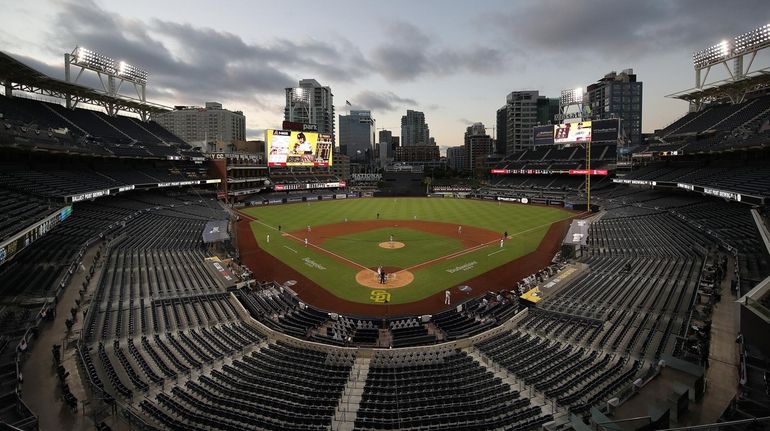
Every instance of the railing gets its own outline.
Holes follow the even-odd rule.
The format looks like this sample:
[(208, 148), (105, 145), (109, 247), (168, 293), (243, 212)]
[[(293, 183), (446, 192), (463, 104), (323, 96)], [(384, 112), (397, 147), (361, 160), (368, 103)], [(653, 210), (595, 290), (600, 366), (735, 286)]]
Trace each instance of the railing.
[(705, 431), (732, 430), (765, 429), (770, 425), (770, 416), (767, 417), (755, 418), (731, 421), (716, 423), (690, 426), (662, 429), (658, 431)]
[(685, 333), (677, 337), (673, 354), (677, 351), (677, 345), (680, 345), (689, 335), (691, 328), (691, 324), (696, 301), (698, 297), (697, 289), (700, 285), (707, 261), (707, 259), (704, 259), (701, 270), (699, 274), (697, 282), (696, 289), (690, 302), (689, 311), (687, 319), (685, 323)]
[(762, 315), (766, 321), (770, 321), (770, 309), (763, 304), (761, 302), (747, 296), (745, 300), (745, 306), (753, 311), (758, 314)]

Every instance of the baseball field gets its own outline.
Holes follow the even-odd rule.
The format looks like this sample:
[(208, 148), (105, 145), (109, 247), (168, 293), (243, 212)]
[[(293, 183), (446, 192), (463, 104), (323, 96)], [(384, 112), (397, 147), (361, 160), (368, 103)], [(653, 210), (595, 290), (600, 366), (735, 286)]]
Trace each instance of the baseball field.
[[(406, 304), (422, 300), (473, 281), (472, 290), (485, 291), (510, 287), (515, 280), (482, 281), (479, 276), (497, 269), (499, 279), (501, 267), (512, 267), (520, 258), (535, 254), (554, 224), (565, 226), (576, 213), (557, 208), (464, 199), (434, 198), (368, 198), (323, 201), (248, 208), (241, 211), (243, 223), (247, 223), (256, 245), (253, 251), (241, 245), (241, 257), (246, 261), (255, 261), (250, 266), (257, 276), (282, 282), (294, 280), (299, 284), (313, 284), (342, 301), (363, 304)], [(255, 259), (248, 253), (258, 253), (266, 258)], [(478, 286), (480, 282), (496, 286)]]

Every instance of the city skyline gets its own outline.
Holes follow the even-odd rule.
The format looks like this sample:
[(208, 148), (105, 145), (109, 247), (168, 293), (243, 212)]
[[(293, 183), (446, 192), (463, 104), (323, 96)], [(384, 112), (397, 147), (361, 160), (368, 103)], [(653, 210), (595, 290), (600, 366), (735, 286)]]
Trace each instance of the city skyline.
[(141, 67), (149, 71), (148, 100), (167, 105), (202, 105), (207, 101), (218, 101), (230, 109), (244, 111), (248, 138), (260, 138), (264, 129), (279, 127), (283, 118), (285, 90), (303, 79), (315, 79), (332, 88), (337, 116), (351, 109), (371, 110), (380, 127), (399, 133), (401, 116), (409, 109), (423, 112), (441, 149), (462, 144), (465, 128), (476, 121), (494, 126), (496, 113), (511, 91), (534, 90), (549, 97), (557, 97), (562, 89), (588, 86), (609, 72), (632, 68), (644, 84), (643, 132), (666, 126), (687, 111), (687, 103), (663, 97), (694, 86), (691, 53), (768, 22), (759, 1), (722, 2), (693, 0), (672, 2), (550, 1), (515, 3), (489, 1), (478, 4), (429, 1), (412, 4), (401, 1), (367, 5), (366, 11), (353, 9), (341, 1), (329, 1), (321, 11), (298, 2), (280, 8), (268, 3), (227, 2), (222, 6), (203, 4), (193, 7), (182, 1), (156, 2), (137, 0), (129, 4), (100, 2), (32, 2), (9, 5), (6, 10), (6, 25), (0, 32), (4, 50), (30, 66), (63, 80), (63, 54), (80, 45)]

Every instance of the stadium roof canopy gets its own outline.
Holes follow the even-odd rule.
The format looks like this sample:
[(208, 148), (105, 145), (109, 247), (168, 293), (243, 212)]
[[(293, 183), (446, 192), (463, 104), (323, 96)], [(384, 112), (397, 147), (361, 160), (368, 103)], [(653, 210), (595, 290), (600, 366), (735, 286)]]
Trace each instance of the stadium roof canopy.
[(53, 78), (32, 68), (3, 52), (0, 52), (0, 83), (5, 89), (5, 93), (8, 97), (12, 90), (37, 94), (64, 99), (68, 99), (74, 104), (83, 103), (105, 107), (112, 107), (116, 111), (124, 111), (136, 113), (142, 115), (170, 111), (171, 107), (142, 101), (123, 96), (114, 97), (95, 89)]
[(696, 103), (701, 106), (706, 103), (717, 101), (728, 101), (732, 103), (740, 103), (744, 101), (746, 96), (753, 92), (760, 91), (770, 88), (770, 70), (764, 69), (755, 72), (752, 76), (747, 76), (738, 80), (727, 79), (710, 84), (701, 88), (694, 88), (667, 95), (666, 97), (678, 99)]

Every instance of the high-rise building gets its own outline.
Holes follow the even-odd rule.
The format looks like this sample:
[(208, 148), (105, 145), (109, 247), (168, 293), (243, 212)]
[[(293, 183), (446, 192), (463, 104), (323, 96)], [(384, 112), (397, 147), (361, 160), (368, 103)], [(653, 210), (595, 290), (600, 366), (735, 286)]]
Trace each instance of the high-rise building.
[(351, 166), (350, 158), (343, 154), (335, 153), (333, 157), (334, 157), (334, 161), (333, 165), (330, 169), (331, 173), (336, 176), (346, 181), (349, 181), (351, 177)]
[(393, 139), (392, 131), (386, 130), (384, 129), (379, 131), (378, 136), (378, 142), (381, 143), (385, 143), (389, 145), (387, 146), (391, 146)]
[(349, 115), (339, 115), (339, 137), (338, 141), (340, 149), (340, 153), (348, 155), (353, 162), (371, 161), (374, 157), (374, 143), (375, 121), (368, 110), (351, 110)]
[[(517, 91), (509, 93), (506, 99), (506, 103), (508, 110), (508, 116), (506, 124), (506, 154), (509, 155), (515, 151), (531, 145), (532, 141), (532, 129), (537, 123), (537, 110), (539, 95), (537, 90), (529, 91)], [(499, 134), (503, 134), (501, 130)]]
[(174, 110), (160, 114), (153, 118), (160, 124), (187, 142), (195, 146), (199, 146), (206, 151), (218, 148), (223, 144), (228, 146), (238, 141), (245, 141), (245, 117), (242, 111), (232, 111), (222, 108), (222, 104), (217, 102), (205, 102), (205, 108), (190, 106), (176, 106)]
[(464, 145), (460, 146), (451, 147), (447, 148), (446, 159), (447, 157), (447, 164), (449, 168), (457, 172), (463, 172), (466, 168), (466, 149)]
[(299, 81), (299, 86), (285, 89), (286, 98), (284, 114), (284, 120), (289, 121), (308, 124), (314, 124), (318, 127), (318, 132), (335, 135), (335, 112), (333, 102), (333, 96), (330, 87), (321, 85), (314, 79), (304, 79)]
[(380, 162), (380, 166), (385, 166), (388, 162), (393, 160), (395, 152), (392, 143), (393, 139), (392, 132), (388, 130), (380, 130), (378, 134), (378, 138), (377, 142), (379, 151), (378, 155)]
[(548, 98), (544, 96), (539, 96), (537, 102), (537, 123), (540, 125), (554, 124), (554, 117), (560, 113), (559, 98)]
[(508, 108), (507, 104), (497, 110), (496, 120), (496, 124), (497, 138), (495, 145), (495, 153), (504, 155), (506, 154), (507, 138), (507, 126)]
[(486, 129), (483, 123), (477, 122), (467, 128), (464, 137), (465, 156), (466, 164), (465, 169), (475, 172), (482, 167), (488, 156), (493, 153), (493, 145), (492, 138), (486, 133)]
[(407, 114), (401, 117), (401, 147), (418, 146), (422, 146), (429, 145), (430, 139), (430, 131), (425, 119), (424, 113), (419, 111), (407, 110)]
[(605, 119), (618, 118), (622, 119), (622, 126), (629, 139), (630, 144), (637, 145), (642, 143), (642, 117), (643, 83), (637, 81), (637, 76), (633, 73), (633, 69), (626, 69), (619, 73), (614, 71), (607, 74), (595, 83), (588, 86), (587, 90), (592, 119)]

